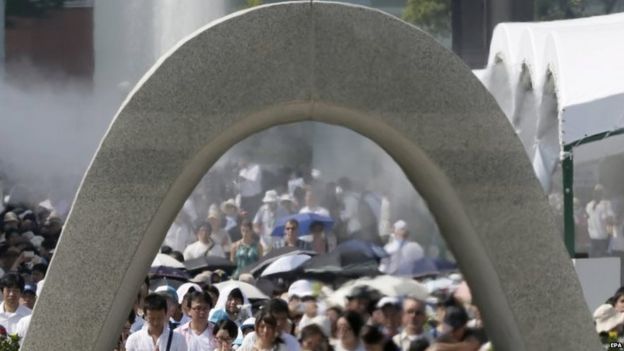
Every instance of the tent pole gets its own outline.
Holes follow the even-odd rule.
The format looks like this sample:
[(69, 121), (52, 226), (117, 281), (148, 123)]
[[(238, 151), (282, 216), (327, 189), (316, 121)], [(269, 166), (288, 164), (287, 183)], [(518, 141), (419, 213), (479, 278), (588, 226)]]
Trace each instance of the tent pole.
[(574, 258), (575, 254), (575, 233), (574, 210), (574, 204), (573, 181), (574, 175), (573, 152), (571, 145), (565, 145), (562, 157), (562, 172), (563, 194), (564, 238), (565, 245), (571, 258)]

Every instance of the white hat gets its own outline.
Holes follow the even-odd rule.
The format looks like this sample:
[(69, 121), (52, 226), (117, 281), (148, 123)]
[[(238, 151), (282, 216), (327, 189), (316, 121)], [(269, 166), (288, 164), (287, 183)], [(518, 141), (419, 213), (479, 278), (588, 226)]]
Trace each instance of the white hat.
[(396, 297), (382, 297), (384, 298), (380, 299), (376, 306), (378, 308), (383, 308), (384, 306), (391, 305), (397, 307), (401, 306), (400, 305), (400, 300)]
[(202, 288), (198, 285), (198, 284), (190, 282), (188, 282), (179, 286), (177, 290), (178, 300), (179, 303), (182, 304), (184, 297), (192, 287), (196, 290), (194, 291), (203, 292)]
[(295, 203), (295, 199), (288, 193), (284, 193), (286, 194), (282, 194), (279, 199), (281, 203), (282, 202), (285, 201), (289, 201), (293, 203)]
[(248, 318), (244, 321), (243, 322), (240, 326), (241, 329), (247, 327), (255, 327), (255, 318), (253, 317), (249, 317), (251, 318)]
[(321, 174), (321, 171), (317, 169), (313, 169), (312, 168), (311, 173), (312, 178), (316, 179), (320, 178)]
[(220, 207), (220, 208), (222, 212), (226, 212), (226, 208), (229, 206), (231, 206), (237, 208), (239, 208), (238, 207), (234, 199), (231, 198), (223, 202), (222, 203)]
[(35, 247), (40, 248), (44, 240), (44, 237), (40, 236), (34, 236), (34, 237), (30, 239), (30, 241)]
[(406, 222), (402, 220), (398, 220), (398, 221), (394, 223), (394, 230), (408, 229), (407, 228), (407, 224)]
[(288, 297), (290, 298), (294, 296), (301, 297), (314, 296), (314, 294), (311, 283), (307, 280), (298, 280), (291, 284), (288, 290)]
[(609, 304), (603, 304), (596, 309), (593, 315), (595, 321), (596, 327), (596, 331), (599, 333), (604, 332), (608, 332), (613, 329), (620, 324), (624, 324), (624, 313), (620, 313), (616, 311), (614, 307)]
[(265, 203), (276, 202), (278, 201), (278, 196), (276, 191), (274, 190), (270, 190), (266, 191), (265, 195), (262, 201)]
[(46, 199), (38, 204), (38, 206), (48, 210), (50, 212), (54, 210), (50, 199)]
[(208, 210), (208, 213), (207, 218), (219, 218), (220, 214), (219, 208), (218, 208), (216, 204), (211, 204)]

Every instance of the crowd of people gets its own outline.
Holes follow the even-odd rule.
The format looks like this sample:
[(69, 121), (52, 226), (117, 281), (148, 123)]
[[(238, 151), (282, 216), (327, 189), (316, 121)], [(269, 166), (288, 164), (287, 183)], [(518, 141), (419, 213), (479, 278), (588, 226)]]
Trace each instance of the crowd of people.
[[(259, 278), (244, 270), (274, 251), (288, 247), (320, 255), (332, 253), (340, 244), (353, 239), (370, 242), (383, 248), (386, 254), (378, 262), (378, 273), (423, 281), (421, 277), (414, 277), (412, 268), (426, 256), (425, 251), (411, 236), (408, 222), (390, 215), (389, 200), (384, 195), (368, 191), (346, 177), (326, 182), (319, 171), (302, 172), (291, 171), (286, 178), (266, 182), (262, 166), (243, 156), (234, 171), (231, 184), (208, 181), (186, 201), (166, 235), (160, 252), (182, 262), (212, 256), (230, 260), (235, 267), (230, 273), (220, 269), (197, 272), (184, 283), (154, 285), (154, 276), (145, 278), (114, 350), (312, 350), (490, 350), (491, 346), (486, 337), (478, 309), (465, 294), (458, 294), (461, 280), (444, 278), (453, 284), (429, 288), (427, 297), (416, 293), (389, 294), (370, 286), (355, 286), (338, 302), (330, 296), (340, 287), (311, 279), (280, 279), (265, 298), (249, 298), (245, 283), (254, 286)], [(64, 216), (58, 213), (49, 199), (36, 204), (4, 202), (0, 212), (0, 286), (3, 290), (0, 308), (0, 333), (16, 334), (23, 339), (27, 334), (32, 309), (44, 283), (46, 271), (61, 233)], [(596, 232), (613, 236), (618, 218), (599, 185), (592, 202), (585, 207), (592, 255), (618, 251), (610, 239), (606, 245)], [(620, 291), (594, 313), (597, 330), (603, 341), (624, 340), (624, 292)], [(319, 219), (305, 225), (296, 219), (300, 214), (315, 214)]]

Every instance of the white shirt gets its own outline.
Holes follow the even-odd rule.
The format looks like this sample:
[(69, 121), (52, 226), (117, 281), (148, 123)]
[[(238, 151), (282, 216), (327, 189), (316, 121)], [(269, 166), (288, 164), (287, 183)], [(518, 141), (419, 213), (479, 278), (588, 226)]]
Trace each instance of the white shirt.
[(20, 336), (20, 345), (22, 344), (24, 339), (26, 336), (32, 316), (32, 314), (22, 318), (17, 324), (14, 333)]
[(343, 199), (344, 205), (344, 209), (341, 213), (341, 219), (347, 222), (347, 231), (349, 234), (353, 234), (361, 229), (361, 225), (359, 219), (359, 197), (356, 193), (350, 192), (345, 192)]
[(612, 209), (610, 201), (602, 200), (594, 207), (595, 199), (587, 204), (586, 209), (588, 216), (588, 233), (591, 239), (598, 240), (603, 240), (608, 238), (607, 225), (607, 217), (614, 217), (614, 213)]
[(200, 334), (196, 334), (196, 332), (191, 329), (190, 322), (189, 322), (182, 325), (175, 329), (175, 331), (181, 334), (185, 338), (187, 346), (188, 351), (194, 351), (213, 350), (218, 347), (216, 340), (213, 335), (213, 326), (210, 322), (207, 328)]
[(390, 256), (382, 260), (379, 269), (383, 273), (395, 275), (408, 275), (412, 273), (415, 263), (424, 257), (424, 251), (418, 243), (398, 240), (392, 240), (389, 244), (385, 245), (384, 249)]
[(211, 248), (204, 243), (200, 241), (196, 241), (196, 242), (186, 247), (183, 254), (185, 261), (195, 259), (204, 256), (217, 256), (225, 258), (225, 253), (222, 246), (215, 243)]
[(16, 332), (16, 328), (19, 321), (23, 318), (30, 315), (32, 312), (30, 309), (20, 304), (14, 313), (5, 312), (5, 306), (3, 301), (0, 305), (0, 324), (6, 328), (8, 334), (12, 334)]
[(423, 332), (422, 334), (416, 335), (409, 335), (404, 331), (400, 332), (402, 333), (396, 335), (392, 337), (392, 341), (403, 351), (408, 351), (411, 343), (414, 341), (421, 339), (425, 339), (431, 342), (431, 341), (427, 334)]
[[(146, 325), (142, 329), (130, 335), (126, 342), (126, 351), (154, 351), (155, 347), (152, 338), (148, 333), (148, 326)], [(180, 334), (174, 331), (172, 335), (172, 339), (170, 351), (187, 351), (187, 345), (184, 337)], [(166, 351), (169, 333), (169, 329), (166, 325), (163, 331), (157, 340), (157, 346), (160, 351)]]
[(298, 212), (301, 213), (312, 213), (329, 217), (329, 211), (326, 209), (320, 206), (311, 207), (305, 206)]
[(239, 175), (242, 179), (240, 183), (240, 193), (242, 197), (250, 197), (258, 195), (262, 191), (261, 182), (261, 170), (259, 165), (255, 164), (250, 164), (243, 168), (239, 171)]
[(253, 221), (254, 224), (260, 224), (260, 231), (259, 236), (264, 249), (272, 247), (273, 243), (273, 238), (270, 236), (275, 226), (277, 218), (281, 217), (282, 213), (279, 213), (279, 207), (272, 211), (268, 204), (263, 204), (260, 208), (256, 214)]
[(197, 239), (195, 237), (191, 232), (186, 226), (174, 222), (167, 233), (165, 238), (163, 244), (170, 247), (175, 251), (183, 252), (187, 246)]
[[(300, 351), (300, 346), (298, 340), (293, 336), (289, 334), (282, 332), (280, 336), (284, 343), (285, 344), (280, 344), (281, 346), (278, 350), (295, 351)], [(245, 336), (243, 340), (242, 344), (238, 350), (241, 351), (249, 351), (253, 350), (253, 347), (256, 341), (256, 332), (251, 332)]]

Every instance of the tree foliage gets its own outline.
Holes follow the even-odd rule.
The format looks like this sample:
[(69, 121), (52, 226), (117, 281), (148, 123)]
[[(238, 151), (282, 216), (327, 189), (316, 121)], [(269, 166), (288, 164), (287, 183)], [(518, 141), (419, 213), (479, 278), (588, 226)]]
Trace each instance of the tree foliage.
[(434, 36), (445, 37), (449, 36), (451, 32), (451, 0), (408, 0), (402, 16), (404, 20), (413, 24), (434, 35)]

